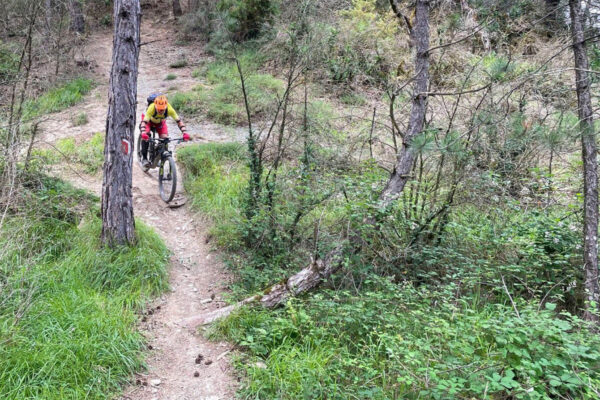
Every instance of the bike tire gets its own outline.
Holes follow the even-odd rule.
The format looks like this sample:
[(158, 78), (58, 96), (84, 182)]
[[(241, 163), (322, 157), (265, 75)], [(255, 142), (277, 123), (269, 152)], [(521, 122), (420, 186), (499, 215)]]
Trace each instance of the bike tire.
[(140, 164), (141, 165), (143, 157), (142, 154), (142, 150), (141, 146), (142, 142), (141, 135), (140, 133), (137, 137), (137, 144), (136, 142), (137, 148), (137, 153), (138, 161)]
[(176, 164), (173, 158), (170, 156), (165, 160), (161, 161), (159, 169), (158, 179), (159, 181), (159, 190), (162, 200), (168, 203), (174, 198), (176, 192), (177, 184), (177, 175)]

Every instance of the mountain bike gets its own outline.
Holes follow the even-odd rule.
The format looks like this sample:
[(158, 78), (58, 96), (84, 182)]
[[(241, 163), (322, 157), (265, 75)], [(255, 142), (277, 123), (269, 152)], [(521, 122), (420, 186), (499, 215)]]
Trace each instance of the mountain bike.
[(157, 133), (152, 129), (152, 135), (149, 139), (148, 158), (150, 163), (148, 167), (143, 167), (143, 159), (141, 147), (142, 139), (139, 133), (137, 140), (137, 146), (138, 160), (145, 173), (152, 168), (158, 168), (158, 176), (159, 190), (162, 200), (168, 203), (174, 198), (177, 186), (177, 172), (176, 165), (168, 144), (173, 142), (178, 143), (184, 141), (183, 138), (174, 139), (166, 138), (157, 138)]

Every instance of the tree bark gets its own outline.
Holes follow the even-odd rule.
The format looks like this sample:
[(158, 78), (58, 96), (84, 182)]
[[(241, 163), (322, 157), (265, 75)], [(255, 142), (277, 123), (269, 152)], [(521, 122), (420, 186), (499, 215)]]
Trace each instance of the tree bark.
[(69, 0), (69, 10), (71, 21), (70, 26), (70, 30), (77, 33), (82, 34), (85, 32), (85, 22), (83, 14), (82, 6), (79, 0)]
[(180, 2), (179, 0), (173, 0), (173, 13), (175, 17), (178, 17), (183, 15), (183, 14)]
[(429, 0), (417, 0), (416, 5), (414, 26), (411, 31), (411, 39), (416, 49), (414, 65), (415, 76), (413, 88), (411, 111), (407, 130), (403, 138), (403, 142), (397, 157), (396, 165), (380, 197), (384, 207), (392, 203), (403, 190), (410, 177), (410, 173), (416, 156), (412, 144), (415, 137), (422, 133), (425, 121), (429, 84)]
[(588, 74), (589, 66), (584, 35), (583, 18), (580, 0), (569, 0), (572, 38), (575, 66), (576, 88), (578, 103), (579, 126), (581, 134), (582, 152), (584, 175), (584, 214), (583, 227), (584, 249), (584, 264), (586, 299), (584, 318), (589, 321), (598, 322), (598, 304), (600, 297), (600, 292), (598, 282), (598, 183), (597, 160), (597, 147), (593, 122), (593, 113), (590, 89), (590, 82)]
[(110, 79), (109, 98), (104, 155), (105, 159), (102, 192), (102, 240), (106, 245), (133, 244), (135, 237), (135, 228), (132, 197), (132, 174), (134, 133), (136, 124), (137, 82), (140, 36), (140, 18), (141, 14), (139, 0), (114, 0), (114, 32), (112, 65)]
[[(401, 151), (398, 156), (396, 166), (384, 190), (380, 195), (380, 199), (385, 205), (391, 203), (403, 190), (413, 163), (415, 155), (411, 146), (413, 139), (422, 132), (424, 126), (429, 82), (429, 0), (416, 0), (416, 8), (414, 26), (411, 30), (412, 39), (416, 46), (415, 67), (416, 75), (413, 87), (413, 97), (409, 125)], [(183, 326), (192, 327), (213, 322), (228, 315), (232, 312), (247, 304), (258, 303), (267, 308), (272, 308), (280, 305), (290, 297), (299, 295), (316, 287), (342, 267), (344, 260), (344, 248), (340, 246), (327, 254), (324, 258), (315, 260), (302, 270), (288, 279), (269, 288), (260, 295), (250, 297), (236, 304), (204, 314), (199, 315), (180, 321)], [(350, 245), (356, 250), (359, 246), (357, 240)], [(404, 16), (397, 15), (402, 20)], [(366, 223), (376, 223), (374, 220)]]
[(263, 307), (272, 308), (276, 307), (284, 303), (289, 298), (306, 292), (316, 287), (324, 280), (325, 280), (341, 268), (344, 257), (342, 246), (332, 251), (322, 260), (316, 260), (299, 272), (286, 280), (272, 286), (260, 295), (252, 296), (235, 304), (206, 313), (185, 319), (180, 323), (185, 327), (193, 327), (208, 324), (225, 317), (245, 305), (253, 303), (261, 304)]

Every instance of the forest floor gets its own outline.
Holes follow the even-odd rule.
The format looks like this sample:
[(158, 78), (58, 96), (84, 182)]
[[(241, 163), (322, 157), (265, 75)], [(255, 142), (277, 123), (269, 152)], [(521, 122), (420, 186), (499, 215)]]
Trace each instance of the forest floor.
[[(211, 342), (195, 331), (181, 327), (178, 322), (189, 316), (219, 308), (224, 304), (222, 297), (230, 278), (208, 243), (207, 227), (201, 216), (194, 213), (187, 205), (177, 208), (169, 208), (159, 197), (156, 171), (144, 172), (134, 160), (133, 177), (134, 212), (136, 216), (151, 226), (160, 234), (172, 253), (170, 269), (170, 291), (150, 304), (142, 320), (140, 328), (148, 340), (148, 370), (137, 376), (129, 387), (125, 389), (121, 400), (143, 400), (230, 399), (234, 397), (235, 385), (233, 370), (228, 358), (232, 344)], [(149, 42), (141, 47), (138, 81), (138, 100), (137, 119), (145, 110), (146, 98), (150, 93), (178, 88), (185, 89), (200, 83), (191, 76), (194, 66), (204, 55), (201, 48), (179, 46), (174, 43), (176, 34), (168, 29), (174, 21), (143, 19), (142, 26), (142, 43)], [(108, 83), (111, 65), (112, 31), (96, 32), (89, 39), (81, 54), (95, 74), (96, 87), (84, 102), (62, 113), (53, 115), (44, 125), (41, 141), (50, 144), (66, 137), (73, 137), (77, 144), (89, 140), (94, 133), (104, 131), (106, 122)], [(190, 133), (203, 135), (193, 141), (231, 141), (231, 136), (216, 125), (208, 123), (193, 124), (186, 120)], [(59, 174), (77, 186), (88, 189), (99, 195), (101, 190), (101, 174), (87, 177), (66, 167)], [(86, 113), (89, 123), (80, 127), (72, 127), (65, 114), (74, 115)], [(170, 64), (185, 57), (189, 64), (182, 68), (170, 68)], [(168, 127), (172, 138), (180, 136), (176, 125), (171, 120)], [(185, 199), (181, 192), (183, 185), (180, 172), (177, 195)], [(176, 79), (166, 80), (167, 74), (176, 74)], [(165, 41), (153, 42), (158, 37), (164, 37)]]

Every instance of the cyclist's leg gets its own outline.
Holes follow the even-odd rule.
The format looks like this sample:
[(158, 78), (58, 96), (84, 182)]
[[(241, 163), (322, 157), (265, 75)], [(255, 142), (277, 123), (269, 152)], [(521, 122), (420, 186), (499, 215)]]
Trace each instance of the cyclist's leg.
[(156, 125), (156, 130), (160, 138), (163, 139), (168, 137), (168, 129), (167, 125), (166, 120), (163, 120), (161, 123)]
[[(141, 142), (141, 148), (142, 156), (143, 160), (147, 160), (148, 151), (149, 145), (149, 141), (143, 140)], [(150, 127), (151, 123), (147, 123), (149, 124), (146, 124), (145, 132), (148, 136), (150, 133)]]

